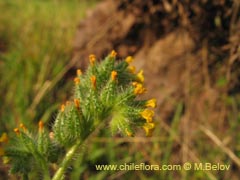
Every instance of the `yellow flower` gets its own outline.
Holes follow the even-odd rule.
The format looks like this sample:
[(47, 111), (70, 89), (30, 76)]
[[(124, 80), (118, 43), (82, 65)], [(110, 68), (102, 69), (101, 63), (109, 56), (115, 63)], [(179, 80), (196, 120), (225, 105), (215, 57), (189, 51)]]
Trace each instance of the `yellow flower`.
[(154, 115), (154, 111), (147, 109), (145, 109), (145, 110), (141, 112), (141, 116), (145, 119), (147, 123), (151, 123), (152, 122), (152, 118)]
[(138, 83), (133, 83), (134, 87), (135, 85), (134, 93), (135, 95), (142, 94), (146, 92), (146, 88), (144, 88), (142, 84)]
[(8, 138), (7, 133), (3, 133), (0, 138), (0, 142), (3, 143), (7, 143), (8, 142)]
[(137, 75), (137, 79), (142, 83), (144, 82), (143, 70), (141, 70)]
[(115, 81), (117, 76), (117, 72), (116, 71), (112, 71), (111, 74), (111, 78), (114, 82)]
[(93, 88), (96, 89), (96, 76), (92, 75), (94, 76), (91, 76), (91, 80)]
[(133, 133), (131, 132), (126, 128), (125, 131), (125, 133), (128, 135), (126, 136), (133, 137)]
[(96, 56), (94, 54), (90, 54), (92, 55), (89, 55), (89, 60), (91, 65), (93, 66), (94, 65), (96, 60)]
[(135, 74), (136, 70), (135, 66), (128, 66), (128, 69), (130, 73)]
[(129, 56), (124, 60), (129, 64), (133, 61), (133, 57), (131, 56)]
[(78, 76), (82, 75), (82, 73), (81, 69), (77, 69), (77, 74)]
[(144, 123), (143, 127), (146, 128), (150, 129), (154, 129), (155, 127), (155, 123)]
[(115, 50), (112, 50), (110, 54), (110, 57), (115, 58), (117, 54)]
[(145, 123), (143, 126), (143, 128), (145, 131), (147, 137), (153, 136), (152, 135), (152, 133), (155, 127), (155, 124), (153, 123)]
[(156, 106), (156, 99), (154, 98), (149, 100), (148, 100), (145, 105), (146, 107), (150, 107), (155, 108)]
[(77, 76), (75, 79), (74, 77), (74, 81), (75, 85), (76, 85), (80, 84), (80, 80)]

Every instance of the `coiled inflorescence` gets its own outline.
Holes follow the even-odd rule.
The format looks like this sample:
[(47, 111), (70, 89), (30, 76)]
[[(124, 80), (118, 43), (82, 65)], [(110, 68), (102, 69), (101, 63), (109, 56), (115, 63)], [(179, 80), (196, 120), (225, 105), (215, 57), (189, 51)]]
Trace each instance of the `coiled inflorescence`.
[(74, 97), (72, 101), (63, 105), (56, 119), (53, 130), (56, 140), (62, 145), (74, 143), (78, 139), (83, 139), (91, 133), (99, 123), (106, 120), (108, 121), (112, 134), (119, 133), (128, 136), (133, 136), (135, 128), (141, 126), (145, 131), (147, 136), (151, 136), (153, 130), (155, 125), (152, 119), (155, 111), (147, 108), (156, 108), (156, 99), (146, 100), (136, 100), (137, 96), (147, 92), (143, 85), (144, 81), (143, 71), (141, 69), (139, 73), (135, 73), (136, 69), (134, 66), (130, 65), (133, 60), (131, 56), (127, 57), (124, 61), (116, 61), (116, 52), (112, 51), (101, 63), (97, 62), (94, 54), (89, 56), (90, 65), (84, 75), (81, 70), (77, 70), (77, 75), (74, 79), (75, 85)]
[[(10, 158), (13, 165), (12, 172), (26, 174), (31, 171), (31, 164), (35, 160), (46, 176), (49, 177), (48, 167), (50, 162), (56, 162), (60, 156), (62, 147), (73, 149), (86, 139), (100, 124), (109, 127), (112, 134), (120, 133), (124, 136), (134, 136), (134, 133), (138, 127), (142, 127), (147, 136), (151, 136), (155, 125), (153, 121), (154, 112), (151, 108), (156, 108), (156, 99), (144, 100), (139, 100), (138, 96), (146, 92), (146, 89), (143, 84), (144, 80), (143, 72), (141, 69), (138, 74), (135, 67), (130, 64), (134, 59), (130, 56), (123, 61), (116, 61), (116, 52), (113, 51), (102, 61), (98, 63), (94, 54), (89, 56), (90, 65), (84, 74), (79, 68), (73, 81), (75, 85), (73, 99), (61, 105), (53, 126), (52, 132), (48, 133), (44, 128), (42, 120), (39, 123), (39, 128), (37, 137), (30, 134), (26, 127), (22, 124), (14, 130), (17, 136), (13, 145), (8, 148), (5, 155)], [(69, 160), (62, 162), (65, 169)], [(59, 173), (61, 176), (61, 167)]]

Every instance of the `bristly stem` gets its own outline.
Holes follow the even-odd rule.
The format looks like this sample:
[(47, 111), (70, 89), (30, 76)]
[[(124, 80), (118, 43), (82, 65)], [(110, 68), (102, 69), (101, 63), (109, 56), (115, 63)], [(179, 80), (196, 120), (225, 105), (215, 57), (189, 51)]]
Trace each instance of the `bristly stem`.
[(80, 145), (81, 145), (81, 141), (77, 141), (76, 144), (75, 144), (69, 149), (62, 162), (59, 168), (52, 179), (53, 180), (59, 180), (63, 179), (64, 175), (65, 172), (69, 165), (72, 160), (72, 159)]
[[(86, 142), (99, 132), (99, 130), (104, 126), (104, 122), (106, 121), (102, 121), (90, 134), (87, 135), (85, 139), (81, 141), (79, 140), (69, 149), (64, 158), (59, 168), (54, 175), (52, 179), (53, 180), (62, 180), (64, 176), (64, 174), (66, 170), (69, 166), (71, 162), (73, 157), (76, 153), (77, 150), (79, 149), (80, 145)], [(106, 119), (107, 122), (110, 119)]]

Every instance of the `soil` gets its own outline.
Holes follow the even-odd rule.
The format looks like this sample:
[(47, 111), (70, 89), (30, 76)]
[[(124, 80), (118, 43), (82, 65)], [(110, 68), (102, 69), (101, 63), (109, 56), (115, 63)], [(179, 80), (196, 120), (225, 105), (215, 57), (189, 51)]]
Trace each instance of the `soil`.
[[(116, 50), (120, 59), (123, 59), (129, 55), (133, 56), (135, 60), (133, 63), (138, 70), (143, 69), (145, 76), (145, 85), (148, 90), (144, 98), (149, 98), (156, 97), (158, 105), (156, 112), (156, 129), (169, 131), (176, 110), (179, 105), (183, 105), (183, 111), (180, 116), (179, 124), (178, 128), (179, 132), (179, 139), (173, 154), (173, 163), (178, 163), (197, 160), (187, 152), (197, 153), (201, 148), (196, 147), (197, 144), (212, 146), (214, 140), (211, 140), (203, 134), (199, 134), (203, 126), (209, 128), (220, 139), (227, 140), (228, 146), (233, 148), (232, 150), (238, 152), (236, 145), (235, 135), (231, 134), (228, 135), (228, 131), (231, 125), (230, 117), (234, 116), (233, 102), (240, 100), (240, 8), (238, 1), (216, 0), (180, 1), (176, 0), (169, 1), (165, 0), (161, 1), (151, 0), (146, 1), (138, 0), (103, 0), (94, 9), (89, 11), (87, 17), (79, 24), (74, 44), (73, 61), (76, 65), (72, 70), (73, 73), (78, 68), (85, 69), (88, 64), (88, 55), (93, 53), (100, 59), (105, 57), (112, 49)], [(237, 179), (239, 171), (229, 171), (227, 176), (233, 179)], [(238, 166), (233, 163), (233, 168)], [(182, 155), (181, 159), (178, 155)]]
[(192, 2), (181, 2), (174, 0), (171, 3), (167, 1), (160, 1), (122, 0), (118, 1), (110, 0), (106, 0), (98, 4), (96, 8), (88, 12), (87, 17), (79, 24), (74, 46), (73, 58), (76, 62), (76, 67), (85, 68), (88, 63), (88, 55), (93, 53), (100, 59), (104, 57), (114, 48), (118, 53), (118, 57), (121, 58), (131, 55), (135, 58), (134, 65), (139, 69), (144, 69), (146, 80), (145, 84), (148, 90), (147, 97), (156, 97), (158, 101), (158, 108), (157, 113), (163, 121), (170, 122), (177, 104), (181, 101), (184, 105), (186, 121), (194, 120), (194, 123), (203, 121), (207, 119), (217, 126), (224, 127), (225, 120), (227, 115), (227, 108), (223, 99), (230, 94), (239, 93), (240, 89), (239, 82), (240, 77), (239, 66), (239, 52), (240, 32), (236, 30), (240, 27), (240, 23), (237, 17), (239, 10), (235, 8), (234, 2), (225, 1), (225, 0), (208, 1), (199, 0)]

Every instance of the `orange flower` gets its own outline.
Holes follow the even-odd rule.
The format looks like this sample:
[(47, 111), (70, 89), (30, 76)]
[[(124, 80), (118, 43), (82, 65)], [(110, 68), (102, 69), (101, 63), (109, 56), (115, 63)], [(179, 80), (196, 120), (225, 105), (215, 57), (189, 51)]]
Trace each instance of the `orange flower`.
[(39, 132), (42, 132), (43, 130), (44, 124), (42, 120), (40, 120), (38, 124), (39, 130)]
[(133, 57), (131, 56), (129, 56), (124, 60), (129, 64), (133, 61)]
[(91, 76), (91, 80), (93, 88), (96, 89), (96, 76), (92, 75), (94, 76)]
[(60, 108), (61, 112), (64, 112), (65, 108), (65, 105), (63, 103), (61, 106), (61, 110)]
[(142, 84), (138, 83), (134, 83), (133, 85), (135, 86), (134, 93), (135, 95), (142, 94), (146, 92), (146, 88), (144, 88)]
[(80, 80), (77, 76), (76, 78), (74, 78), (75, 85), (76, 85), (80, 84)]
[(15, 128), (14, 131), (17, 135), (20, 135), (20, 132), (18, 128)]
[(134, 81), (133, 83), (132, 81), (132, 85), (135, 87), (138, 85), (136, 84), (140, 84), (138, 82)]
[(112, 71), (111, 74), (111, 78), (114, 82), (115, 81), (117, 76), (117, 72), (116, 71)]
[(22, 122), (20, 125), (20, 129), (21, 127), (24, 131), (24, 132), (28, 129), (26, 127)]
[(81, 69), (77, 69), (77, 74), (78, 76), (82, 75), (82, 73)]
[(94, 65), (96, 60), (96, 56), (94, 54), (90, 54), (92, 55), (89, 55), (89, 60), (91, 65), (93, 66)]
[(112, 50), (110, 54), (110, 57), (115, 58), (117, 54), (115, 50)]
[(74, 103), (77, 108), (80, 108), (80, 101), (78, 99), (74, 99)]

